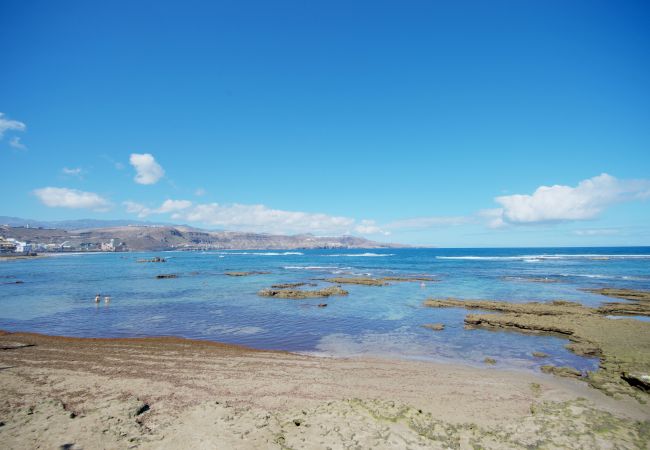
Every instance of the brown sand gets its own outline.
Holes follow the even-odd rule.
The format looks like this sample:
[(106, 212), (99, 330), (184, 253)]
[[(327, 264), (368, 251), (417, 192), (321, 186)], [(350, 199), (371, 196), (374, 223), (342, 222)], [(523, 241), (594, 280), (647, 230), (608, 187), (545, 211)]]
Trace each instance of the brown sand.
[(279, 352), (258, 351), (236, 346), (174, 338), (118, 339), (78, 339), (17, 333), (0, 335), (0, 403), (0, 447), (12, 449), (51, 448), (405, 448), (513, 448), (545, 446), (557, 448), (645, 448), (650, 438), (650, 408), (631, 399), (614, 400), (580, 382), (524, 372), (472, 368), (467, 366), (391, 360), (318, 358)]

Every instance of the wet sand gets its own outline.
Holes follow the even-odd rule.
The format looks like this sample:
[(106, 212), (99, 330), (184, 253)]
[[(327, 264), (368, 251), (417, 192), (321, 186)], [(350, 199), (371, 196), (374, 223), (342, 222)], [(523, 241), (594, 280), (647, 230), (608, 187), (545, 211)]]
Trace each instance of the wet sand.
[(237, 346), (172, 338), (118, 339), (80, 339), (16, 333), (0, 335), (0, 441), (4, 448), (335, 448), (467, 448), (477, 444), (487, 448), (518, 448), (543, 444), (568, 448), (645, 448), (650, 437), (650, 408), (631, 398), (613, 399), (579, 381), (532, 373), (398, 360), (317, 358), (281, 352), (259, 351)]

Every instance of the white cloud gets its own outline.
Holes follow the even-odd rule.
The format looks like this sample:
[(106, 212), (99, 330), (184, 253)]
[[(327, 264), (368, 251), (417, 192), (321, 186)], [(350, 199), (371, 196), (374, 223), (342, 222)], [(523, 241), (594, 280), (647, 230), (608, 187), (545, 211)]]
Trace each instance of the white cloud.
[(81, 178), (81, 177), (83, 173), (84, 172), (82, 168), (72, 168), (64, 167), (61, 172), (63, 173), (63, 175), (69, 176), (73, 176)]
[(494, 227), (502, 226), (506, 224), (529, 224), (549, 222), (590, 220), (598, 216), (604, 209), (613, 204), (635, 200), (650, 198), (650, 180), (621, 180), (604, 173), (598, 176), (582, 181), (575, 187), (562, 185), (546, 186), (539, 186), (532, 195), (513, 195), (496, 197), (495, 201), (500, 204), (502, 208), (483, 211), (483, 215), (490, 217), (490, 225)]
[(304, 233), (308, 232), (322, 234), (332, 233), (341, 234), (349, 232), (354, 226), (355, 220), (350, 218), (323, 214), (272, 209), (262, 205), (249, 205), (237, 204), (223, 205), (215, 203), (200, 204), (176, 214), (174, 218), (180, 218), (192, 222), (204, 223), (209, 225), (242, 230), (261, 231), (276, 233)]
[(42, 188), (34, 190), (34, 193), (45, 206), (52, 207), (59, 207), (79, 209), (91, 209), (97, 211), (107, 211), (110, 206), (110, 202), (96, 193), (82, 191), (74, 189), (51, 187)]
[(359, 225), (357, 225), (354, 229), (357, 233), (364, 234), (377, 234), (390, 235), (390, 232), (385, 231), (380, 227), (376, 223), (374, 220), (362, 220)]
[(207, 193), (205, 189), (203, 188), (197, 188), (194, 194), (197, 196), (203, 196)]
[(186, 209), (192, 206), (192, 202), (185, 200), (173, 200), (169, 199), (164, 201), (160, 208), (158, 208), (157, 213), (167, 213), (179, 211)]
[(20, 150), (26, 150), (26, 146), (21, 142), (21, 138), (16, 136), (9, 141), (9, 145), (14, 148)]
[(425, 229), (437, 227), (443, 227), (461, 225), (471, 222), (471, 218), (462, 216), (433, 216), (431, 217), (421, 217), (405, 219), (390, 222), (382, 227), (386, 229), (397, 230), (412, 230)]
[(4, 138), (4, 133), (7, 131), (21, 131), (21, 132), (26, 130), (26, 125), (22, 122), (14, 120), (11, 120), (6, 117), (4, 113), (0, 113), (0, 139)]
[(589, 229), (575, 230), (573, 234), (580, 236), (604, 236), (620, 234), (618, 229), (608, 229), (602, 228), (600, 229)]
[(165, 172), (161, 166), (157, 163), (152, 155), (148, 153), (140, 154), (134, 153), (130, 155), (129, 163), (136, 169), (136, 175), (134, 179), (138, 184), (151, 185), (159, 181), (159, 179), (163, 177)]
[(173, 219), (226, 228), (235, 230), (277, 233), (293, 233), (346, 234), (352, 230), (364, 234), (375, 234), (378, 230), (372, 221), (361, 221), (355, 230), (356, 221), (351, 218), (322, 214), (272, 209), (262, 205), (254, 205), (232, 204), (225, 205), (214, 203), (194, 205), (190, 200), (174, 200), (168, 199), (157, 208), (150, 208), (137, 202), (129, 201), (123, 203), (127, 212), (144, 217), (154, 214), (162, 214), (169, 213)]
[(185, 200), (173, 200), (169, 199), (164, 201), (159, 208), (149, 208), (139, 203), (131, 201), (127, 201), (123, 202), (127, 212), (135, 214), (142, 218), (154, 214), (176, 213), (177, 212), (188, 208), (192, 206), (192, 202)]

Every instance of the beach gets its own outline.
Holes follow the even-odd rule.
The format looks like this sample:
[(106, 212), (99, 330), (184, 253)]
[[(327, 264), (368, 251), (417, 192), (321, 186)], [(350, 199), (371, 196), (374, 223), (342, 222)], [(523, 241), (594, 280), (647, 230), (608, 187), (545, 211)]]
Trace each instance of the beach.
[(650, 407), (629, 397), (613, 399), (579, 381), (528, 372), (388, 359), (313, 357), (288, 353), (255, 350), (239, 346), (175, 338), (107, 339), (53, 337), (28, 333), (4, 333), (0, 338), (0, 421), (0, 438), (5, 449), (41, 448), (471, 448), (472, 444), (490, 448), (519, 448), (525, 445), (576, 448), (643, 448), (648, 442)]

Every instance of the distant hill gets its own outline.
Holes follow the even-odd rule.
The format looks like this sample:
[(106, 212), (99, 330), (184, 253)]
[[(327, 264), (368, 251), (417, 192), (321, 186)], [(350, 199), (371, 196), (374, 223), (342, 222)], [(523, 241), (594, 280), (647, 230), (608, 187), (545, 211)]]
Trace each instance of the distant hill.
[(289, 235), (278, 235), (244, 232), (212, 231), (201, 230), (186, 226), (154, 225), (134, 225), (97, 228), (68, 229), (58, 228), (36, 228), (38, 222), (29, 222), (30, 227), (20, 226), (0, 226), (0, 235), (36, 244), (66, 244), (68, 249), (82, 248), (82, 244), (100, 244), (114, 239), (116, 245), (123, 243), (126, 250), (135, 251), (186, 250), (238, 249), (257, 249), (261, 250), (280, 249), (350, 248), (387, 248), (406, 247), (402, 245), (376, 242), (364, 238), (351, 236), (321, 237), (309, 234)]
[(112, 220), (90, 219), (63, 220), (61, 221), (43, 221), (6, 216), (0, 216), (0, 226), (5, 225), (12, 227), (34, 227), (51, 228), (69, 230), (114, 227), (136, 225), (150, 226), (155, 225), (173, 225), (168, 223), (131, 220)]

